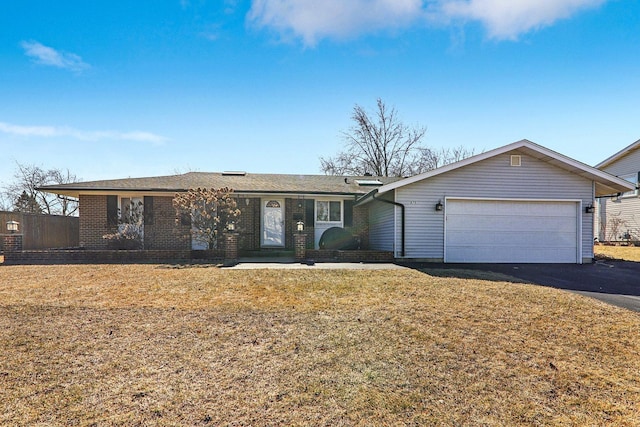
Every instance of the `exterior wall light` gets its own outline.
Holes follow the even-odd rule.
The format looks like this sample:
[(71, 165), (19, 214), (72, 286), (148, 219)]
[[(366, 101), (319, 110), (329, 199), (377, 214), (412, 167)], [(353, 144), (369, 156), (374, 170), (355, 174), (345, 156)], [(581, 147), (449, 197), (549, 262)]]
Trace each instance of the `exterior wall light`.
[(594, 213), (595, 209), (596, 208), (592, 205), (594, 204), (590, 204), (585, 207), (585, 213)]
[(443, 205), (441, 201), (439, 200), (435, 206), (435, 210), (438, 211), (442, 211), (443, 209)]
[(227, 226), (227, 230), (230, 232), (234, 232), (235, 230), (235, 223), (233, 222), (229, 222)]
[(19, 222), (11, 220), (7, 222), (7, 230), (12, 234), (18, 232), (19, 228)]
[(304, 230), (304, 222), (302, 221), (298, 221), (297, 224), (297, 231), (299, 232), (303, 232)]

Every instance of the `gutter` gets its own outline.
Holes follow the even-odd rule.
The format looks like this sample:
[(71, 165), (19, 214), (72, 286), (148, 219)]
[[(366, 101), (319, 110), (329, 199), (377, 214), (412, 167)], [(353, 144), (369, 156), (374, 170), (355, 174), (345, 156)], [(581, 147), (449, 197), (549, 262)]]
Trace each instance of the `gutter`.
[[(371, 192), (372, 199), (378, 201), (382, 202), (396, 206), (399, 206), (401, 209), (401, 256), (403, 259), (405, 256), (405, 206), (398, 202), (377, 198), (376, 199), (377, 189)], [(394, 235), (395, 237), (395, 230)]]

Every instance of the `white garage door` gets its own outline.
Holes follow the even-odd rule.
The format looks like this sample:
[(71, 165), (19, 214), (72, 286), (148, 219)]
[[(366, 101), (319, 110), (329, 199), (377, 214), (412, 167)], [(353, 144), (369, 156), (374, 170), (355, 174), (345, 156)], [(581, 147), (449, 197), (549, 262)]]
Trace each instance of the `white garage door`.
[(578, 206), (576, 202), (557, 202), (490, 200), (468, 200), (448, 199), (445, 206), (445, 262), (532, 263), (574, 263), (582, 261), (578, 254)]

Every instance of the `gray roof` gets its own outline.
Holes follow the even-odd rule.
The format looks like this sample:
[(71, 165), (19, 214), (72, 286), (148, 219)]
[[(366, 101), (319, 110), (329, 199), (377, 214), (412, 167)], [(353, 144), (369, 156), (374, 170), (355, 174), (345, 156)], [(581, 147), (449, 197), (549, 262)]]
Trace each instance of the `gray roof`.
[(403, 178), (398, 177), (346, 176), (278, 174), (261, 174), (228, 172), (218, 173), (191, 172), (183, 174), (167, 176), (105, 180), (43, 186), (42, 190), (53, 193), (75, 197), (81, 194), (139, 192), (147, 193), (156, 192), (179, 192), (194, 188), (231, 188), (237, 193), (322, 194), (334, 194), (357, 195), (365, 194), (378, 186), (391, 183)]

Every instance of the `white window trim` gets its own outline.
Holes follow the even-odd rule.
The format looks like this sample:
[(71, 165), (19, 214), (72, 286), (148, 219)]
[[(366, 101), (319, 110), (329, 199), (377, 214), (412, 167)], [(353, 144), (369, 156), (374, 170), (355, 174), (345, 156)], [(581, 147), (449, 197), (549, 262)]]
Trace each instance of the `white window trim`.
[[(315, 205), (315, 210), (314, 214), (316, 223), (325, 224), (339, 224), (343, 223), (344, 213), (344, 205), (343, 200), (316, 200)], [(318, 203), (327, 203), (328, 207), (329, 219), (330, 217), (330, 202), (335, 202), (340, 203), (340, 220), (334, 221), (329, 220), (325, 221), (318, 219)]]

